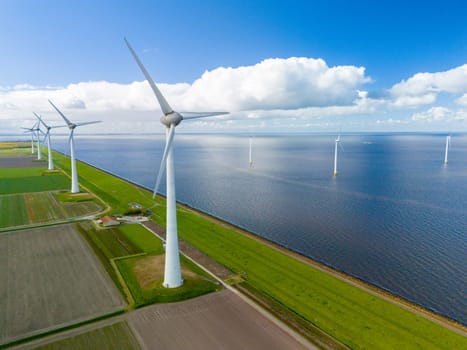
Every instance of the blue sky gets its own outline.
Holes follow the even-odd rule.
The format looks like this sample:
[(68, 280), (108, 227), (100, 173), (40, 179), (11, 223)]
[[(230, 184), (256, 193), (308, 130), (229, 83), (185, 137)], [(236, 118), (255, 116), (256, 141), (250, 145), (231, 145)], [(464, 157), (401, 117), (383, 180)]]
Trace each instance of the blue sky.
[[(208, 127), (230, 131), (252, 130), (330, 131), (342, 128), (351, 131), (447, 131), (467, 131), (467, 6), (464, 1), (224, 1), (87, 1), (2, 0), (0, 15), (0, 122), (4, 133), (32, 122), (32, 110), (36, 110), (52, 121), (59, 121), (47, 104), (47, 97), (55, 100), (69, 116), (81, 120), (100, 118), (105, 122), (90, 131), (160, 131), (157, 107), (147, 86), (134, 83), (143, 82), (143, 78), (123, 42), (124, 35), (129, 39), (172, 106), (183, 109), (228, 109), (232, 116), (194, 123), (184, 128), (189, 132)], [(131, 117), (134, 122), (129, 124), (124, 121)], [(122, 102), (130, 94), (133, 99)]]

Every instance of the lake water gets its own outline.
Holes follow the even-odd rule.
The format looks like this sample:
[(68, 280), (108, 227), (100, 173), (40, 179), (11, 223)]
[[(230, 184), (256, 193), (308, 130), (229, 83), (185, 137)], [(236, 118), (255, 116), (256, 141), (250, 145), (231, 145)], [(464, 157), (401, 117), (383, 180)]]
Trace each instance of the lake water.
[[(467, 214), (467, 135), (453, 135), (449, 165), (443, 166), (445, 135), (415, 134), (374, 135), (364, 134), (342, 136), (344, 151), (339, 154), (338, 177), (332, 177), (335, 135), (262, 135), (253, 137), (253, 168), (248, 167), (249, 135), (219, 135), (177, 134), (174, 144), (177, 200), (214, 215), (291, 249), (463, 323), (467, 324)], [(163, 151), (165, 136), (77, 136), (76, 145), (78, 158), (152, 189)], [(54, 147), (67, 153), (65, 137), (56, 137)]]

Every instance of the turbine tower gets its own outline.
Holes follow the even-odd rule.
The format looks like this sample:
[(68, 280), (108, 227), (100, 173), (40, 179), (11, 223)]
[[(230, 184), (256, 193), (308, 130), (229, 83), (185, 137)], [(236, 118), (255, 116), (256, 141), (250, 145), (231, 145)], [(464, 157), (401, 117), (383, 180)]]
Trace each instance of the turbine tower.
[(42, 156), (40, 144), (40, 134), (42, 131), (40, 128), (40, 124), (38, 121), (35, 125), (34, 131), (33, 131), (36, 137), (37, 145), (37, 158), (38, 160), (42, 160)]
[(44, 141), (47, 140), (48, 156), (48, 170), (54, 170), (54, 166), (53, 161), (51, 146), (50, 137), (50, 130), (53, 128), (66, 127), (64, 126), (50, 126), (46, 124), (40, 116), (40, 115), (34, 112), (33, 112), (39, 122), (43, 124), (47, 131), (45, 134)]
[(340, 142), (340, 133), (335, 141), (335, 145), (334, 160), (334, 169), (333, 176), (337, 176), (337, 167), (338, 149), (338, 145), (343, 151), (343, 148)]
[(227, 112), (215, 112), (193, 113), (183, 115), (173, 110), (168, 103), (152, 79), (128, 41), (124, 39), (127, 46), (132, 55), (153, 91), (157, 99), (163, 114), (160, 119), (161, 123), (166, 127), (166, 143), (156, 182), (154, 189), (153, 198), (155, 197), (164, 170), (166, 170), (166, 246), (165, 265), (163, 286), (167, 288), (176, 288), (183, 284), (180, 267), (180, 262), (178, 244), (178, 237), (176, 211), (175, 177), (172, 145), (175, 132), (175, 128), (182, 120), (227, 114)]
[(31, 133), (31, 153), (34, 154), (35, 152), (34, 140), (35, 130), (37, 126), (37, 121), (33, 126), (32, 128), (25, 128), (23, 127), (22, 129), (26, 130), (25, 133)]
[(252, 139), (250, 136), (249, 141), (249, 166), (251, 169), (253, 164), (252, 155)]
[(446, 142), (445, 155), (444, 164), (448, 164), (448, 156), (451, 139), (451, 137), (449, 134), (446, 138)]
[(51, 102), (53, 101), (48, 100), (52, 106), (60, 115), (64, 120), (70, 130), (69, 144), (70, 146), (71, 168), (71, 176), (72, 180), (71, 187), (71, 193), (79, 193), (79, 187), (77, 169), (76, 164), (76, 160), (74, 150), (74, 140), (73, 136), (75, 128), (79, 126), (92, 124), (101, 122), (99, 121), (95, 121), (79, 123), (73, 123), (65, 117), (65, 115)]

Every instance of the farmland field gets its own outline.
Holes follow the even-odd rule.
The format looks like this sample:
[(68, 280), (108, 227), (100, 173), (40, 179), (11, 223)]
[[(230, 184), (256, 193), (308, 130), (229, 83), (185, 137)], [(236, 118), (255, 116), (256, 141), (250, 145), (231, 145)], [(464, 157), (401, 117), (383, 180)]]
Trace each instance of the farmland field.
[(94, 318), (120, 310), (125, 306), (122, 297), (91, 250), (72, 225), (63, 225), (52, 227), (31, 229), (0, 235), (0, 306), (0, 345), (75, 323)]
[(91, 214), (99, 211), (101, 207), (93, 201), (82, 202), (62, 203), (56, 200), (54, 193), (50, 192), (31, 192), (33, 193), (13, 194), (0, 196), (0, 228), (11, 227), (39, 223), (46, 223), (68, 218)]
[(67, 189), (70, 185), (70, 180), (62, 174), (56, 174), (58, 175), (46, 176), (32, 176), (26, 177), (6, 178), (2, 178), (0, 182), (0, 194), (9, 194), (31, 192), (36, 192), (56, 190), (62, 190)]
[(106, 350), (120, 350), (141, 349), (136, 339), (128, 326), (126, 322), (120, 322), (112, 325), (91, 331), (58, 341), (35, 348), (37, 350), (56, 350), (63, 349), (86, 350), (93, 349)]

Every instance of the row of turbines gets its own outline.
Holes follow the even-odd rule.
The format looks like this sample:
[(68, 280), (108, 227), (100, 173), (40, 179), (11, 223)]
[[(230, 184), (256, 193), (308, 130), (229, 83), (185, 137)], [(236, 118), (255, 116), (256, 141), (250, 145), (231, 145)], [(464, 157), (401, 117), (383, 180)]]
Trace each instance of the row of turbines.
[[(181, 272), (178, 241), (178, 235), (176, 209), (175, 174), (172, 146), (175, 134), (175, 128), (184, 120), (228, 114), (228, 112), (188, 112), (180, 113), (173, 110), (154, 82), (146, 69), (128, 41), (124, 39), (127, 46), (130, 52), (149, 84), (158, 102), (163, 113), (160, 119), (161, 123), (166, 127), (166, 142), (153, 193), (153, 199), (158, 192), (159, 186), (164, 169), (166, 173), (166, 241), (164, 275), (163, 286), (167, 288), (175, 288), (181, 286), (183, 283)], [(79, 192), (78, 178), (74, 148), (74, 141), (73, 137), (75, 129), (79, 126), (97, 123), (101, 121), (94, 121), (79, 123), (73, 123), (49, 100), (50, 104), (63, 119), (67, 125), (55, 127), (68, 127), (70, 131), (70, 135), (68, 141), (70, 149), (72, 180), (71, 192), (75, 193)], [(31, 128), (25, 132), (31, 132), (32, 144), (32, 150), (34, 154), (34, 137), (36, 134), (38, 149), (38, 159), (40, 159), (40, 144), (39, 137), (40, 123), (47, 129), (44, 140), (47, 139), (49, 156), (49, 169), (53, 171), (53, 165), (52, 154), (50, 146), (50, 130), (56, 126), (48, 126), (38, 114), (35, 114), (39, 121)], [(335, 141), (334, 170), (334, 176), (337, 176), (337, 162), (338, 148), (342, 148), (340, 135)], [(252, 139), (250, 136), (249, 143), (249, 166), (253, 167), (252, 150)], [(446, 145), (446, 155), (445, 162), (447, 163), (448, 148), (450, 143), (450, 137), (448, 137)]]
[[(344, 152), (344, 149), (342, 145), (341, 139), (339, 134), (335, 140), (334, 155), (334, 162), (333, 175), (335, 178), (338, 174), (338, 157), (339, 149)], [(449, 134), (446, 138), (445, 154), (444, 163), (446, 166), (448, 163), (449, 150), (451, 143), (451, 137)], [(248, 162), (249, 168), (253, 168), (252, 147), (252, 137), (249, 137), (249, 160)]]
[[(44, 135), (43, 144), (47, 140), (48, 158), (48, 170), (54, 170), (53, 156), (51, 150), (51, 141), (50, 137), (51, 133), (51, 129), (64, 127), (68, 127), (70, 131), (68, 142), (70, 148), (71, 168), (71, 193), (79, 193), (78, 173), (77, 172), (76, 161), (74, 149), (74, 129), (79, 126), (90, 124), (98, 123), (101, 121), (96, 121), (77, 123), (72, 122), (54, 105), (52, 101), (47, 100), (63, 119), (66, 123), (66, 125), (61, 125), (53, 126), (46, 124), (42, 117), (38, 113), (33, 112), (37, 119), (37, 121), (32, 128), (24, 128), (26, 133), (31, 133), (31, 151), (33, 155), (35, 153), (34, 146), (34, 138), (36, 138), (37, 144), (37, 159), (42, 161), (41, 144), (40, 137), (42, 133)], [(42, 125), (46, 128), (46, 133), (40, 127)]]

